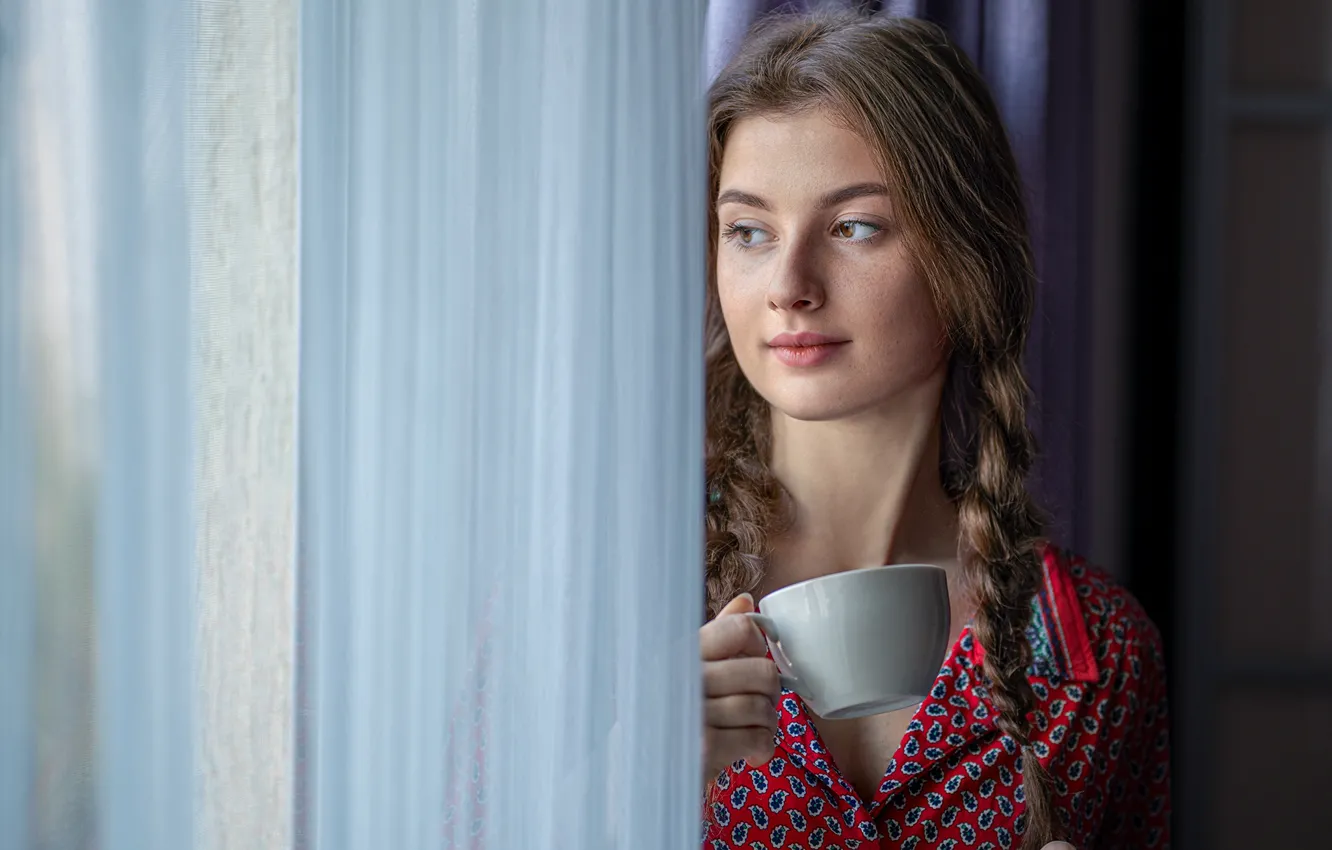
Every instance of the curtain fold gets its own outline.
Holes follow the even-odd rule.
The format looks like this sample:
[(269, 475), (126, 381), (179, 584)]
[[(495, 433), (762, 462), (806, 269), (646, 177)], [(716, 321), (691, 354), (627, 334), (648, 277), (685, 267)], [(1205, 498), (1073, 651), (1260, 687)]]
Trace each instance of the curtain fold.
[(4, 69), (4, 192), (0, 199), (5, 254), (0, 267), (3, 405), (0, 428), (5, 521), (1, 597), (27, 609), (4, 629), (4, 652), (26, 655), (5, 669), (0, 711), (7, 763), (1, 786), (5, 847), (171, 850), (192, 845), (192, 638), (193, 616), (189, 213), (185, 130), (187, 65), (192, 43), (188, 1), (138, 0), (107, 9), (82, 0), (8, 3), (0, 12)]
[(625, 4), (594, 0), (440, 4), (418, 0), (340, 0), (304, 6), (302, 16), (302, 141), (301, 556), (305, 635), (302, 845), (323, 850), (363, 847), (684, 847), (696, 844), (700, 802), (697, 631), (701, 619), (702, 461), (703, 141), (700, 89), (702, 2)]
[[(0, 844), (0, 850), (21, 850), (31, 834), (33, 799), (32, 778), (36, 753), (32, 736), (37, 632), (36, 541), (34, 522), (35, 445), (34, 398), (30, 387), (29, 336), (24, 329), (24, 288), (20, 285), (23, 231), (19, 209), (23, 148), (15, 133), (0, 132), (0, 471), (0, 549), (0, 668), (6, 680), (0, 682), (0, 766)], [(20, 53), (19, 33), (26, 31), (26, 22), (17, 6), (0, 8), (0, 127), (14, 127), (22, 114), (20, 74), (26, 70), (26, 52)]]
[(97, 672), (99, 847), (105, 850), (171, 850), (193, 844), (193, 707), (194, 555), (190, 242), (186, 134), (188, 65), (194, 37), (189, 0), (140, 0), (82, 10), (92, 23), (92, 198), (98, 385), (97, 483), (94, 588)]
[(187, 112), (188, 188), (191, 213), (191, 360), (193, 364), (193, 509), (196, 585), (195, 664), (196, 850), (245, 850), (292, 847), (295, 802), (295, 542), (298, 289), (297, 282), (297, 0), (209, 0), (194, 3)]

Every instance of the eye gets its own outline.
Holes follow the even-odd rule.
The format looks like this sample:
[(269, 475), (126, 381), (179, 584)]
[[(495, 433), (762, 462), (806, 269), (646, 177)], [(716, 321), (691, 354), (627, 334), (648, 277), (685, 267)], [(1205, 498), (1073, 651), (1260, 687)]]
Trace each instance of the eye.
[(836, 223), (833, 228), (834, 235), (851, 242), (860, 242), (868, 240), (880, 232), (882, 228), (868, 222), (856, 220), (845, 220)]
[(749, 249), (765, 244), (771, 240), (771, 234), (759, 227), (743, 225), (738, 223), (733, 223), (726, 226), (724, 230), (724, 238), (740, 249)]

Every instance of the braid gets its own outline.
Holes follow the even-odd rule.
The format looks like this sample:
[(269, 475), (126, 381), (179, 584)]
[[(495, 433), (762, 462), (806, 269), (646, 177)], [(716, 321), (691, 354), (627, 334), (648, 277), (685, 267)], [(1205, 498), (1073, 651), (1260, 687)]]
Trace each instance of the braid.
[(768, 407), (742, 373), (726, 339), (709, 352), (707, 360), (707, 408), (710, 412), (706, 440), (706, 478), (710, 489), (705, 519), (706, 543), (706, 607), (709, 620), (737, 594), (754, 590), (762, 579), (770, 536), (778, 532), (782, 489), (767, 466), (771, 429)]
[(1038, 848), (1055, 839), (1048, 775), (1032, 747), (1030, 713), (1036, 708), (1036, 698), (1025, 673), (1031, 662), (1031, 649), (1025, 633), (1030, 617), (1030, 602), (1041, 582), (1040, 554), (1041, 518), (1023, 483), (1034, 456), (1034, 441), (1025, 419), (1027, 389), (1017, 357), (1010, 354), (976, 368), (974, 432), (968, 454), (972, 456), (969, 473), (962, 476), (957, 501), (961, 539), (969, 553), (966, 578), (978, 607), (970, 629), (985, 651), (981, 673), (988, 687), (999, 730), (1013, 739), (1022, 750), (1022, 775), (1026, 822), (1023, 847)]

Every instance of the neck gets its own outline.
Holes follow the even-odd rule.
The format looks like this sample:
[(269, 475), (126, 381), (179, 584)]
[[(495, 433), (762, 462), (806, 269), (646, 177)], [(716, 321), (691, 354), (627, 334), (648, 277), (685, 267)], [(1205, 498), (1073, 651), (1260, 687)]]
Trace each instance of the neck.
[[(799, 574), (773, 578), (782, 583), (834, 571), (892, 563), (918, 562), (951, 565), (957, 560), (957, 514), (943, 487), (939, 472), (940, 440), (937, 387), (912, 402), (835, 421), (815, 422), (794, 420), (774, 410), (772, 471), (793, 499), (793, 525), (774, 542), (777, 550), (790, 547), (801, 553), (818, 551), (817, 567), (806, 557), (797, 558)], [(783, 559), (778, 557), (774, 566), (780, 569)]]

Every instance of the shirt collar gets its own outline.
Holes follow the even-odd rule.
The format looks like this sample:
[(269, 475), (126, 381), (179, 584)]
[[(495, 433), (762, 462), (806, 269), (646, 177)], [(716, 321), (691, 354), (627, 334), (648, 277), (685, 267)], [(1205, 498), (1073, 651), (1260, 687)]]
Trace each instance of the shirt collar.
[[(1049, 545), (1042, 553), (1042, 585), (1031, 601), (1031, 616), (1026, 629), (1026, 635), (1032, 650), (1032, 660), (1027, 672), (1030, 678), (1042, 678), (1066, 682), (1096, 682), (1099, 674), (1073, 570), (1082, 566), (1082, 561)], [(985, 652), (978, 642), (972, 641), (969, 660), (977, 669), (983, 663)]]

